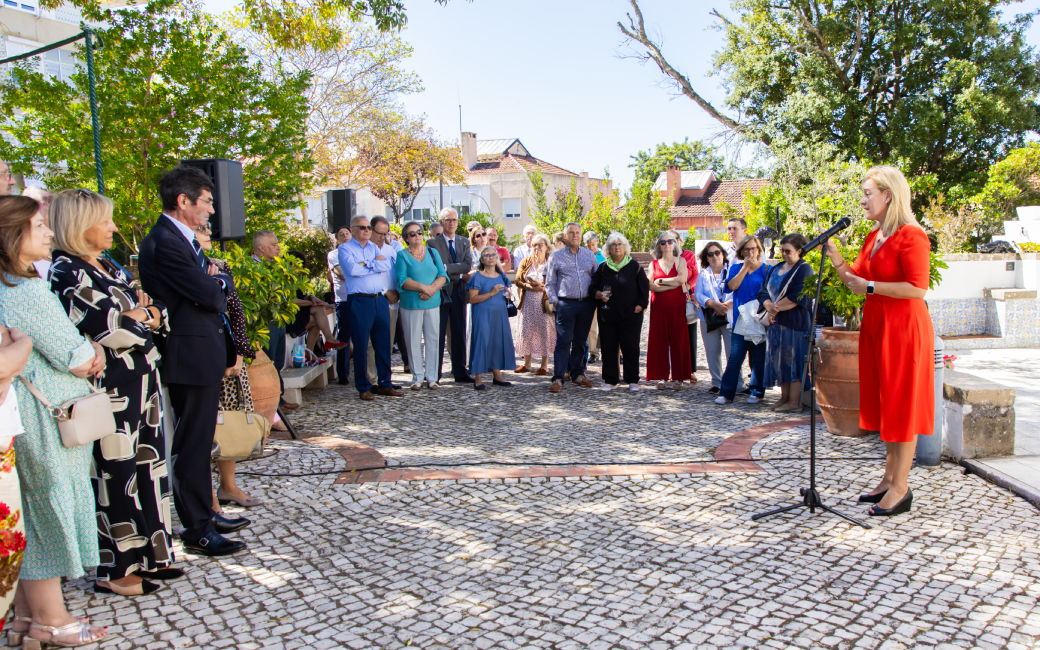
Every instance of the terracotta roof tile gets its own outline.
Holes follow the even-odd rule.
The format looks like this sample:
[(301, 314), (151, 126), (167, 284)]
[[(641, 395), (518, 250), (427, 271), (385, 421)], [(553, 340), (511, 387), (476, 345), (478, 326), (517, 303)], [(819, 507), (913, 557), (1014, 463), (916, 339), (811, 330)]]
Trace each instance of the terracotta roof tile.
[(577, 174), (531, 156), (519, 156), (511, 154), (506, 154), (497, 158), (483, 158), (469, 170), (469, 175), (477, 175), (526, 172), (538, 169), (543, 173), (560, 174), (572, 176), (577, 176)]
[(724, 219), (714, 208), (715, 204), (724, 201), (735, 207), (739, 216), (743, 216), (743, 206), (744, 188), (749, 186), (752, 192), (759, 191), (770, 183), (767, 179), (737, 179), (729, 180), (715, 181), (702, 196), (694, 197), (686, 196), (680, 197), (678, 203), (670, 208), (672, 227), (679, 229), (686, 229), (698, 227), (719, 228), (724, 226)]

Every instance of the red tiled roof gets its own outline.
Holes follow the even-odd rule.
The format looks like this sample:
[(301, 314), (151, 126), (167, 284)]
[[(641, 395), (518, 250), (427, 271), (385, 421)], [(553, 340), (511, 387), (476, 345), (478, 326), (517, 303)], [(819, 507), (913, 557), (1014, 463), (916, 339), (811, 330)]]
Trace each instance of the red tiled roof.
[(676, 205), (670, 208), (672, 227), (678, 229), (686, 229), (698, 227), (721, 228), (725, 223), (724, 219), (714, 208), (715, 204), (724, 201), (735, 207), (739, 216), (743, 216), (743, 201), (745, 187), (749, 187), (752, 192), (758, 192), (770, 183), (767, 179), (737, 179), (735, 180), (716, 180), (707, 190), (704, 195), (695, 197), (687, 196), (680, 197)]
[(577, 174), (531, 156), (519, 156), (508, 153), (496, 158), (483, 158), (469, 170), (469, 175), (477, 175), (507, 173), (525, 173), (529, 171), (537, 170), (543, 173), (560, 174), (572, 176), (577, 176)]

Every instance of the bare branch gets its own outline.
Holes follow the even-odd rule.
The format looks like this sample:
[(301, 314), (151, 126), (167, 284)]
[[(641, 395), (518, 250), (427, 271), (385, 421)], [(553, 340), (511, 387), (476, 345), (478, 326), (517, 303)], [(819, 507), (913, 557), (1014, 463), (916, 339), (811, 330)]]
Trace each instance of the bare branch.
[[(630, 0), (635, 16), (631, 13), (625, 13), (629, 23), (628, 28), (619, 21), (617, 25), (625, 37), (642, 45), (646, 50), (646, 57), (654, 61), (662, 72), (674, 81), (682, 93), (696, 103), (712, 117), (730, 129), (743, 135), (747, 135), (751, 133), (749, 128), (724, 114), (714, 107), (695, 90), (687, 77), (672, 66), (665, 58), (659, 47), (646, 33), (643, 16), (637, 0)], [(765, 135), (755, 135), (757, 139), (768, 145), (770, 139)]]

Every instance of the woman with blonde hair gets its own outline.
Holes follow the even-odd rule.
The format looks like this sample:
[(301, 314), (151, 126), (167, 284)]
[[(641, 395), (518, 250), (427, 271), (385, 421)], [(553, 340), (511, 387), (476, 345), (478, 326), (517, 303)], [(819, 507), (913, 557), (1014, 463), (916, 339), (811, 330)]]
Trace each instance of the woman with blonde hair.
[(469, 231), (470, 250), (472, 269), (475, 270), (479, 269), (480, 263), (480, 252), (487, 244), (487, 236), (484, 229), (478, 222), (475, 227)]
[(652, 276), (649, 283), (651, 309), (646, 364), (647, 382), (658, 381), (657, 389), (666, 389), (670, 377), (674, 390), (680, 390), (684, 382), (692, 379), (691, 359), (686, 314), (686, 292), (684, 288), (688, 277), (688, 269), (685, 261), (681, 256), (680, 242), (670, 232), (666, 232), (658, 240), (654, 248), (654, 259), (651, 264)]
[(122, 406), (114, 412), (117, 432), (93, 444), (93, 484), (96, 501), (101, 562), (97, 569), (96, 592), (128, 596), (150, 594), (161, 586), (144, 578), (162, 580), (184, 576), (181, 570), (168, 568), (174, 560), (171, 539), (171, 493), (166, 474), (166, 438), (162, 423), (162, 403), (159, 367), (160, 354), (154, 340), (170, 331), (165, 306), (151, 300), (121, 268), (108, 261), (103, 255), (112, 245), (117, 228), (113, 220), (113, 201), (89, 190), (66, 190), (59, 193), (50, 206), (50, 219), (54, 232), (54, 249), (49, 285), (80, 332), (103, 347), (107, 359), (106, 369), (97, 378), (112, 400)]
[(739, 313), (740, 306), (756, 299), (766, 278), (767, 266), (762, 259), (764, 251), (758, 238), (753, 235), (747, 235), (739, 243), (736, 249), (736, 258), (740, 261), (727, 269), (726, 290), (732, 292), (732, 312), (734, 316), (731, 323), (731, 345), (725, 371), (722, 378), (720, 392), (714, 403), (721, 405), (732, 402), (735, 396), (744, 359), (749, 356), (751, 371), (748, 404), (758, 403), (764, 395), (764, 372), (766, 353), (766, 343), (753, 344), (735, 331), (736, 326), (742, 317)]
[[(50, 257), (53, 233), (45, 224), (35, 200), (19, 196), (2, 196), (0, 206), (0, 325), (24, 333), (32, 342), (32, 350), (20, 380), (14, 382), (23, 432), (14, 438), (25, 528), (25, 543), (15, 600), (15, 621), (8, 638), (27, 646), (43, 643), (72, 647), (98, 641), (106, 635), (107, 629), (73, 617), (65, 606), (60, 578), (81, 578), (85, 568), (99, 565), (98, 526), (90, 484), (91, 446), (65, 447), (50, 407), (29, 391), (27, 380), (49, 404), (59, 404), (91, 394), (90, 379), (105, 371), (106, 354), (98, 343), (86, 340), (66, 314), (61, 303), (32, 267), (32, 262)], [(8, 504), (15, 515), (17, 504)]]
[(867, 511), (872, 516), (891, 516), (911, 511), (913, 496), (907, 481), (915, 453), (917, 435), (932, 435), (934, 423), (934, 332), (924, 299), (930, 280), (930, 241), (912, 213), (910, 188), (903, 174), (895, 167), (884, 165), (870, 169), (862, 182), (860, 204), (866, 218), (877, 223), (866, 239), (856, 259), (851, 265), (844, 260), (833, 241), (828, 241), (826, 251), (843, 282), (857, 295), (866, 295), (859, 341), (860, 399), (860, 428), (879, 432), (887, 452), (884, 476), (874, 489), (859, 498), (860, 502), (876, 504)]
[(534, 375), (546, 375), (548, 360), (552, 355), (556, 345), (556, 330), (554, 317), (548, 307), (548, 299), (544, 284), (551, 244), (547, 234), (536, 234), (531, 241), (531, 254), (520, 261), (514, 281), (519, 291), (519, 311), (520, 323), (517, 353), (523, 357), (523, 364), (514, 370), (518, 373), (530, 372), (532, 368), (532, 357), (541, 356), (541, 365)]

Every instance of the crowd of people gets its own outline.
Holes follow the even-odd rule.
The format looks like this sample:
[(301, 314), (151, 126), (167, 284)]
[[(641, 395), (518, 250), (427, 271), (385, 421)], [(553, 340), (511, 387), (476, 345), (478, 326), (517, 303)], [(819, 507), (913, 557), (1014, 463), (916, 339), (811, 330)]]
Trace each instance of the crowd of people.
[[(657, 238), (648, 269), (633, 259), (630, 243), (621, 233), (610, 233), (601, 249), (598, 235), (573, 222), (551, 236), (530, 224), (523, 230), (522, 243), (511, 252), (497, 244), (498, 231), (470, 220), (463, 236), (457, 211), (446, 207), (426, 233), (421, 223), (406, 223), (402, 230), (403, 245), (388, 239), (389, 225), (383, 217), (357, 217), (336, 232), (337, 248), (329, 254), (329, 277), (334, 287), (340, 340), (351, 340), (354, 350), (369, 349), (368, 356), (353, 354), (355, 381), (361, 400), (403, 395), (403, 386), (393, 384), (390, 364), (396, 331), (404, 370), (411, 373), (411, 390), (439, 390), (446, 370), (456, 383), (472, 383), (477, 390), (485, 390), (484, 375), (492, 374), (492, 386), (511, 386), (502, 372), (548, 376), (548, 391), (559, 394), (567, 383), (592, 388), (587, 365), (602, 361), (600, 390), (610, 390), (622, 383), (635, 392), (644, 384), (677, 391), (696, 382), (698, 335), (703, 339), (716, 402), (725, 405), (742, 393), (752, 405), (760, 401), (767, 387), (781, 386), (780, 412), (801, 409), (802, 369), (812, 303), (802, 293), (811, 269), (797, 257), (806, 237), (794, 233), (781, 240), (782, 263), (768, 264), (762, 244), (740, 217), (728, 221), (729, 242), (710, 241), (697, 256), (673, 229)], [(760, 319), (775, 324), (760, 341), (739, 334), (740, 306), (758, 300)], [(646, 312), (650, 312), (645, 375), (640, 375), (641, 338)], [(348, 383), (347, 349), (337, 359), (341, 384)], [(750, 383), (746, 382), (742, 366), (750, 365)]]
[[(245, 360), (256, 356), (230, 267), (208, 256), (214, 184), (196, 167), (179, 166), (162, 175), (159, 186), (162, 213), (140, 245), (138, 279), (107, 255), (117, 231), (111, 199), (85, 189), (11, 196), (11, 173), (0, 163), (0, 506), (11, 532), (1, 540), (22, 552), (9, 643), (29, 641), (68, 647), (97, 642), (107, 630), (68, 613), (60, 583), (96, 566), (96, 592), (130, 596), (151, 594), (184, 575), (173, 554), (171, 506), (177, 510), (184, 550), (207, 557), (241, 552), (246, 544), (224, 536), (249, 525), (249, 519), (225, 517), (221, 503), (255, 507), (264, 503), (235, 485), (235, 461), (218, 461), (219, 489), (214, 490), (209, 463), (219, 408), (233, 408), (225, 384), (249, 377)], [(795, 232), (780, 239), (781, 263), (768, 264), (762, 244), (739, 218), (728, 221), (729, 242), (711, 241), (695, 256), (672, 229), (658, 236), (648, 271), (635, 260), (625, 235), (611, 232), (600, 249), (598, 237), (573, 222), (551, 237), (529, 225), (513, 252), (497, 245), (498, 232), (471, 221), (463, 237), (455, 209), (445, 208), (429, 234), (418, 223), (406, 223), (398, 242), (385, 218), (360, 216), (334, 234), (338, 245), (328, 256), (339, 339), (328, 317), (332, 306), (313, 295), (296, 294), (297, 319), (282, 332), (272, 324), (267, 354), (280, 368), (287, 333), (339, 354), (341, 382), (348, 382), (351, 342), (355, 384), (361, 400), (404, 395), (392, 382), (391, 352), (400, 321), (399, 345), (415, 391), (440, 389), (446, 349), (454, 383), (509, 388), (506, 372), (547, 376), (550, 393), (561, 393), (567, 382), (591, 389), (587, 365), (601, 355), (603, 391), (623, 383), (636, 392), (642, 380), (673, 391), (695, 382), (697, 331), (703, 340), (716, 404), (725, 405), (741, 393), (754, 405), (769, 387), (780, 387), (779, 412), (801, 410), (807, 335), (813, 324), (805, 288), (813, 271), (800, 255), (807, 238)], [(854, 292), (868, 295), (861, 341), (861, 426), (879, 431), (889, 450), (884, 479), (862, 499), (878, 517), (909, 511), (913, 496), (906, 483), (917, 433), (931, 433), (930, 319), (921, 299), (928, 280), (928, 240), (910, 213), (908, 184), (894, 167), (873, 169), (863, 184), (866, 217), (878, 222), (854, 264), (846, 263), (832, 243), (826, 249), (840, 277)], [(87, 444), (69, 442), (61, 430), (66, 404), (107, 392), (116, 432)], [(254, 263), (263, 264), (282, 254), (275, 234), (261, 231), (253, 237)], [(641, 334), (649, 310), (646, 376), (640, 377)], [(885, 319), (895, 319), (914, 330), (904, 336), (886, 330)], [(765, 330), (757, 336), (746, 326), (752, 318)], [(164, 419), (166, 404), (172, 409), (172, 427)], [(750, 379), (744, 383), (744, 360), (749, 360)], [(513, 340), (512, 316), (520, 320)]]

